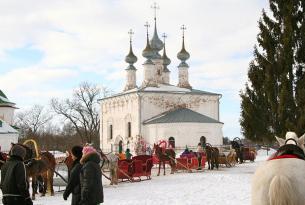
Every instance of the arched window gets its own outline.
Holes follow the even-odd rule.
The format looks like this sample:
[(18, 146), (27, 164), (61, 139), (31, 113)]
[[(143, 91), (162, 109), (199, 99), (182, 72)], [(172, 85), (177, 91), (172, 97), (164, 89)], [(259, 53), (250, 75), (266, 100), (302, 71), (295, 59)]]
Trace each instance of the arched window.
[(131, 122), (128, 122), (127, 125), (127, 130), (128, 128), (127, 135), (130, 139), (131, 135)]
[(169, 137), (168, 142), (168, 143), (170, 147), (175, 148), (175, 138), (173, 137)]
[(118, 152), (121, 153), (123, 152), (123, 144), (122, 140), (119, 141)]
[(112, 123), (109, 127), (109, 139), (113, 139), (113, 126)]

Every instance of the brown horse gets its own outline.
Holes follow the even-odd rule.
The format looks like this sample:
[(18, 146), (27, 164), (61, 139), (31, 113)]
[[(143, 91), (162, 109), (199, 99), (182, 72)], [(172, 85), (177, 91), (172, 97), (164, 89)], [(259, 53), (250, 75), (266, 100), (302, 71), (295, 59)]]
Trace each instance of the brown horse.
[(172, 149), (163, 149), (159, 146), (160, 145), (154, 144), (154, 149), (153, 147), (154, 152), (156, 155), (159, 161), (159, 170), (157, 176), (161, 175), (160, 174), (161, 163), (163, 163), (164, 174), (165, 176), (165, 165), (166, 161), (169, 161), (169, 164), (171, 168), (171, 174), (174, 174), (175, 168), (176, 167), (175, 158), (176, 154), (174, 150)]
[(215, 166), (218, 170), (219, 166), (219, 152), (218, 148), (214, 147), (213, 147), (208, 143), (206, 143), (206, 150), (208, 166), (208, 169), (212, 169), (213, 170)]
[(52, 196), (54, 195), (53, 184), (53, 180), (56, 163), (55, 158), (50, 152), (42, 152), (39, 159), (32, 159), (31, 162), (30, 162), (26, 164), (27, 176), (32, 178), (32, 188), (33, 190), (32, 195), (32, 199), (35, 199), (35, 193), (37, 193), (37, 179), (40, 175), (41, 176), (43, 180), (43, 187), (41, 196), (45, 196), (46, 193), (49, 188), (50, 191)]
[[(24, 159), (24, 162), (26, 166), (27, 178), (32, 178), (32, 197), (33, 201), (35, 199), (35, 195), (37, 192), (37, 178), (41, 176), (43, 180), (43, 183), (42, 196), (45, 196), (47, 190), (49, 189), (51, 193), (49, 193), (53, 196), (54, 195), (53, 184), (53, 178), (56, 164), (55, 157), (49, 152), (42, 152), (41, 151), (40, 156), (37, 160), (36, 158), (33, 151), (30, 147), (27, 146), (22, 144), (17, 144), (25, 148), (26, 152), (26, 155)], [(12, 144), (12, 148), (14, 145), (16, 144)]]

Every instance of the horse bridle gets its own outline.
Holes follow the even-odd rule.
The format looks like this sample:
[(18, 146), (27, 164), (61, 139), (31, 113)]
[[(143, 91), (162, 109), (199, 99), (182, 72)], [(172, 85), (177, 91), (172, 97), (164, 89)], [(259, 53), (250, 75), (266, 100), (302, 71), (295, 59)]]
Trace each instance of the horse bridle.
[(295, 145), (298, 145), (297, 141), (295, 139), (291, 138), (290, 138), (286, 140), (285, 139), (285, 144), (287, 144), (287, 142), (291, 140), (292, 141), (294, 141)]

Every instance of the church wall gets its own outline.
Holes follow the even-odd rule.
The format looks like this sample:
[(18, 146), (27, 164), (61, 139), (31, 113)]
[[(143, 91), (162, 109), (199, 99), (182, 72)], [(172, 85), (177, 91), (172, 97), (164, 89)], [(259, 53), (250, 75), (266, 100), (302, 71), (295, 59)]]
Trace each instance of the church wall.
[[(101, 101), (101, 108), (102, 112), (101, 119), (101, 131), (100, 136), (101, 144), (101, 148), (106, 151), (117, 150), (119, 141), (122, 140), (123, 142), (123, 149), (126, 149), (129, 141), (129, 147), (131, 147), (135, 138), (139, 133), (139, 106), (138, 102), (139, 102), (137, 94), (133, 93), (120, 96), (107, 99)], [(131, 122), (131, 137), (128, 137), (128, 122)], [(110, 139), (110, 125), (112, 125), (112, 139)]]
[(144, 121), (169, 110), (175, 108), (181, 107), (185, 107), (193, 110), (199, 113), (210, 117), (214, 119), (218, 120), (218, 96), (208, 96), (188, 94), (182, 94), (160, 93), (146, 93), (141, 95), (143, 95), (141, 103), (142, 121)]
[(150, 145), (157, 142), (160, 140), (164, 140), (168, 141), (169, 137), (175, 137), (175, 143), (176, 147), (184, 148), (186, 146), (197, 146), (200, 140), (200, 136), (205, 136), (207, 141), (205, 142), (215, 145), (223, 145), (223, 137), (222, 128), (223, 124), (219, 123), (165, 123), (159, 124), (152, 124), (144, 126), (144, 134), (149, 137), (147, 140)]
[(12, 124), (13, 124), (14, 108), (8, 107), (0, 107), (0, 119), (4, 120), (6, 122), (11, 125)]

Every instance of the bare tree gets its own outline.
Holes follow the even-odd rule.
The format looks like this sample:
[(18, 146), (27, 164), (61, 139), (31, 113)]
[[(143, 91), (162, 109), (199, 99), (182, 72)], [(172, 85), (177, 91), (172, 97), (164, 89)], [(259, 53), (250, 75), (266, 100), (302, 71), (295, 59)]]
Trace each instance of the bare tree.
[(33, 135), (38, 135), (38, 132), (42, 131), (45, 124), (50, 121), (52, 117), (48, 111), (46, 111), (44, 107), (40, 105), (34, 105), (33, 107), (27, 110), (21, 111), (16, 114), (15, 123), (15, 125), (21, 129), (24, 135), (30, 134)]
[[(54, 112), (64, 117), (73, 127), (83, 143), (87, 142), (92, 143), (99, 146), (99, 137), (100, 121), (98, 104), (98, 100), (101, 94), (101, 89), (96, 85), (90, 84), (86, 82), (80, 84), (79, 88), (75, 89), (73, 93), (73, 97), (70, 99), (66, 99), (62, 101), (58, 99), (54, 98), (51, 101), (51, 107)], [(103, 89), (103, 93), (106, 90), (108, 89)]]

